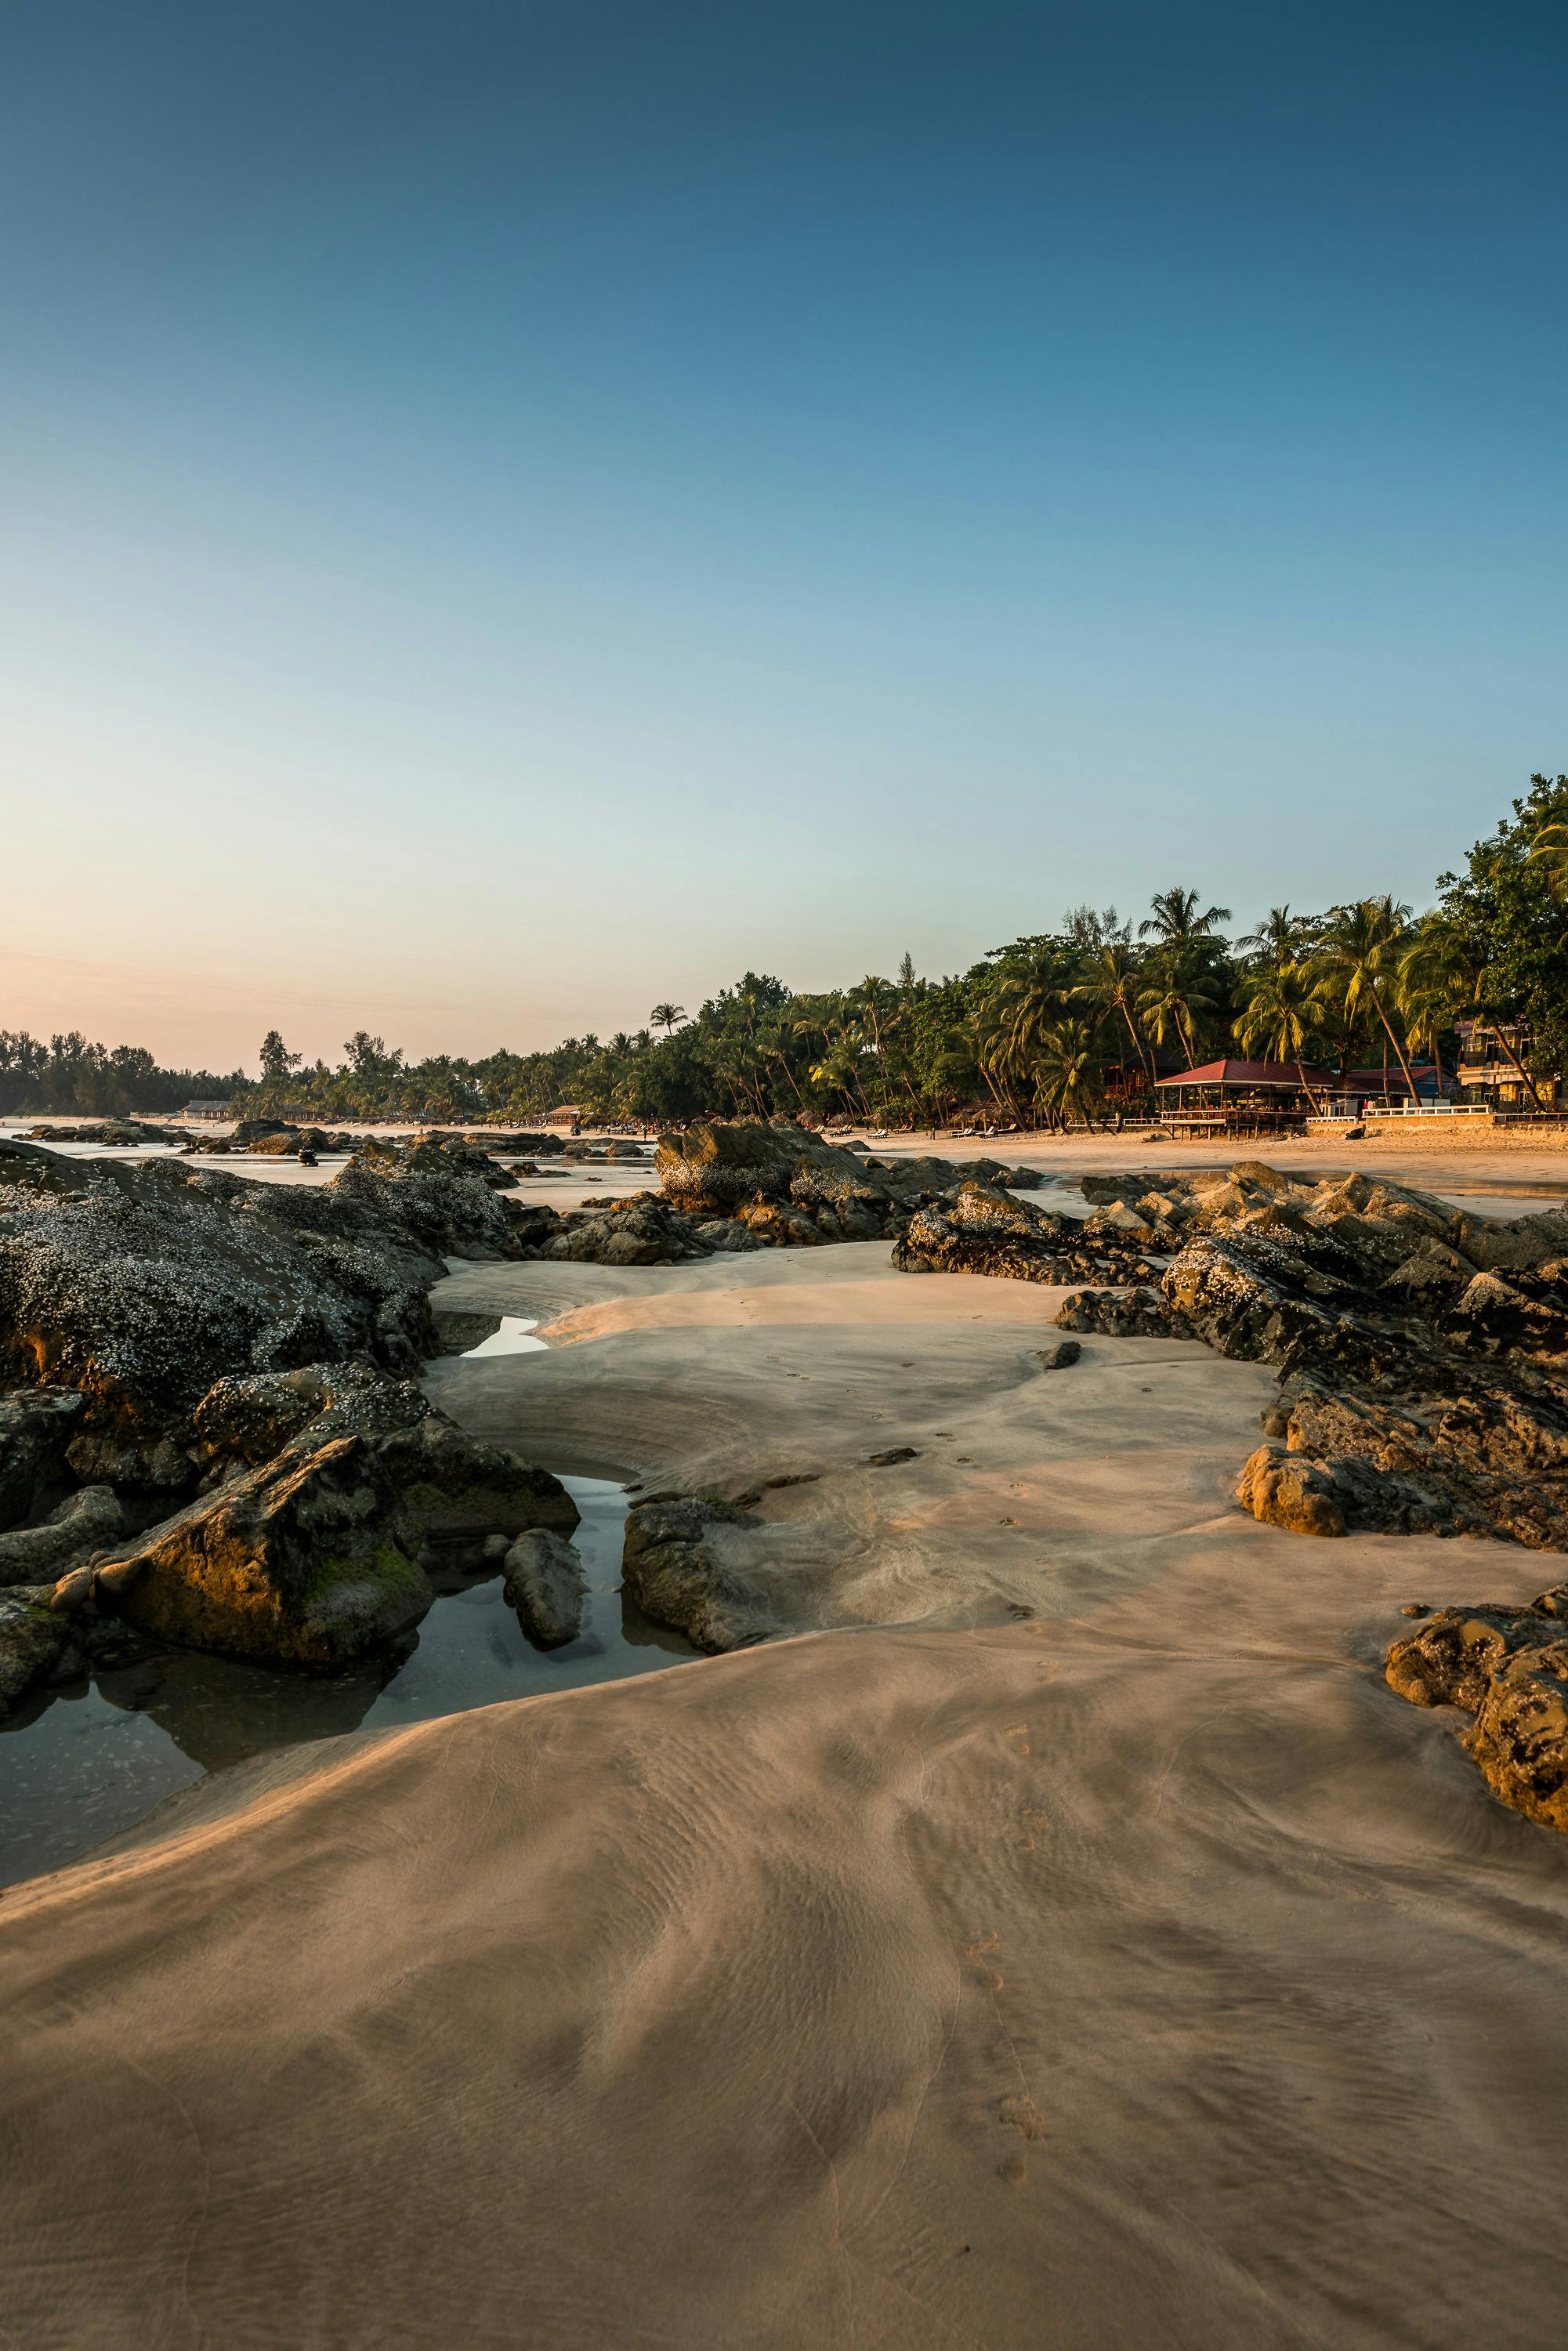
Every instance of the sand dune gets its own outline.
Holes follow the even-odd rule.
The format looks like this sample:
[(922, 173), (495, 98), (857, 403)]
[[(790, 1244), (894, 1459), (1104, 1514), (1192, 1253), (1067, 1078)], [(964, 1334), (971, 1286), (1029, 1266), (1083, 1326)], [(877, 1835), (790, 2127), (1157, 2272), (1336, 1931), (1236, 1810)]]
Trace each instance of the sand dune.
[[(7, 2283), (0, 2339), (60, 2351), (120, 2346), (712, 2346), (1333, 2347), (1556, 2341), (1568, 2277), (1559, 2212), (1568, 2082), (1561, 2015), (1568, 1846), (1493, 1803), (1442, 1719), (1398, 1703), (1377, 1672), (1401, 1601), (1538, 1589), (1542, 1562), (1506, 1547), (1366, 1538), (1312, 1543), (1256, 1524), (1228, 1498), (1268, 1376), (1188, 1346), (1093, 1340), (1070, 1372), (1038, 1371), (1053, 1293), (1019, 1284), (895, 1275), (874, 1245), (636, 1273), (557, 1265), (461, 1270), (444, 1303), (551, 1315), (547, 1354), (445, 1362), (434, 1375), (446, 1406), (561, 1465), (678, 1483), (815, 1469), (818, 1481), (766, 1494), (759, 1516), (800, 1546), (800, 1621), (843, 1626), (665, 1673), (315, 1749), (180, 1799), (123, 1851), (14, 1891), (0, 1907)], [(879, 1470), (864, 1456), (900, 1443), (920, 1458)]]

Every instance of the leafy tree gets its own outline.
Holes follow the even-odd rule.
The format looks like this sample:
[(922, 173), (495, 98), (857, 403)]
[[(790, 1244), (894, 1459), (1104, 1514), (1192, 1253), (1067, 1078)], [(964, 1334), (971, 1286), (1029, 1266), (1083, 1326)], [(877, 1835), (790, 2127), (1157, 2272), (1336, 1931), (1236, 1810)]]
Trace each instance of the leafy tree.
[[(1568, 775), (1535, 774), (1527, 795), (1512, 801), (1512, 818), (1501, 820), (1492, 836), (1471, 846), (1464, 872), (1439, 877), (1439, 907), (1464, 940), (1475, 974), (1473, 1007), (1477, 1016), (1496, 1026), (1521, 1024), (1527, 1032), (1521, 1075), (1539, 1105), (1535, 1076), (1554, 1077), (1568, 1073), (1568, 956), (1554, 883), (1558, 869), (1551, 853), (1537, 853), (1544, 835), (1549, 852), (1559, 831), (1568, 824)], [(1499, 1038), (1506, 1052), (1519, 1061), (1506, 1038)]]
[(287, 1079), (289, 1073), (300, 1066), (303, 1056), (287, 1049), (279, 1031), (275, 1028), (268, 1030), (262, 1042), (259, 1054), (261, 1081), (264, 1084), (279, 1082)]

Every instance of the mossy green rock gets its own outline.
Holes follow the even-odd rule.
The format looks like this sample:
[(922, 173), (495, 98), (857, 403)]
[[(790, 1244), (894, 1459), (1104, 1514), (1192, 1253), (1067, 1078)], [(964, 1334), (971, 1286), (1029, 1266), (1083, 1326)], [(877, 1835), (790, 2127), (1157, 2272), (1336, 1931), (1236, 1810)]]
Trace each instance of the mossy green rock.
[(434, 1597), (427, 1579), (409, 1553), (409, 1537), (395, 1489), (367, 1438), (351, 1436), (328, 1440), (313, 1449), (294, 1448), (234, 1481), (153, 1532), (143, 1546), (99, 1567), (94, 1582), (98, 1598), (141, 1629), (191, 1646), (319, 1668), (338, 1668), (383, 1648), (423, 1615)]

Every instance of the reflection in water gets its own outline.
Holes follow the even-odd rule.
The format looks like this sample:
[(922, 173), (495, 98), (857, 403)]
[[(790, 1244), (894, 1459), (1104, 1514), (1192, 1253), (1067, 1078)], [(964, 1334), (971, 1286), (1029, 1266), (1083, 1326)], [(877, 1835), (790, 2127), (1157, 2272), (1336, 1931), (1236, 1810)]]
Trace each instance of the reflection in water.
[(436, 1603), (402, 1648), (352, 1672), (331, 1676), (287, 1672), (190, 1651), (172, 1651), (98, 1670), (92, 1677), (39, 1699), (0, 1724), (0, 1886), (64, 1865), (137, 1823), (162, 1799), (204, 1775), (270, 1750), (365, 1728), (399, 1726), (496, 1702), (646, 1673), (696, 1655), (679, 1636), (646, 1621), (618, 1592), (627, 1494), (612, 1481), (563, 1479), (583, 1515), (573, 1539), (589, 1588), (582, 1635), (570, 1644), (544, 1652), (528, 1641), (504, 1599), (500, 1569), (438, 1576)]
[(497, 1330), (479, 1343), (464, 1351), (465, 1358), (485, 1357), (498, 1354), (544, 1351), (547, 1343), (532, 1334), (537, 1329), (537, 1318), (502, 1316)]

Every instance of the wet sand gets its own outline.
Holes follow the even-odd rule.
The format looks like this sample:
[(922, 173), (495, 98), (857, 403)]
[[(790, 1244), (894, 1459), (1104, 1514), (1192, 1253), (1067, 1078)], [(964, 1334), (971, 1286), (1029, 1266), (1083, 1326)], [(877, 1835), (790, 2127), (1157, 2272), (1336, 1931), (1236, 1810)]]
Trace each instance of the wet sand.
[[(1455, 1721), (1396, 1701), (1377, 1669), (1403, 1600), (1532, 1594), (1552, 1562), (1502, 1546), (1373, 1538), (1315, 1543), (1255, 1524), (1228, 1496), (1270, 1378), (1188, 1345), (1092, 1339), (1073, 1368), (1039, 1371), (1055, 1293), (1031, 1285), (894, 1274), (882, 1243), (637, 1271), (550, 1264), (460, 1268), (437, 1307), (540, 1317), (547, 1353), (444, 1361), (431, 1382), (447, 1409), (567, 1468), (674, 1486), (821, 1473), (763, 1496), (758, 1534), (797, 1624), (837, 1626), (650, 1677), (326, 1744), (177, 1800), (143, 1843), (12, 1892), (0, 1905), (7, 2328), (28, 2347), (215, 2344), (238, 2351), (525, 2346), (1445, 2346), (1474, 2335), (1511, 2351), (1556, 2341), (1568, 2274), (1559, 2212), (1568, 2104), (1568, 1844), (1495, 1805), (1456, 1744)], [(877, 1469), (864, 1457), (902, 1445), (919, 1458)]]

